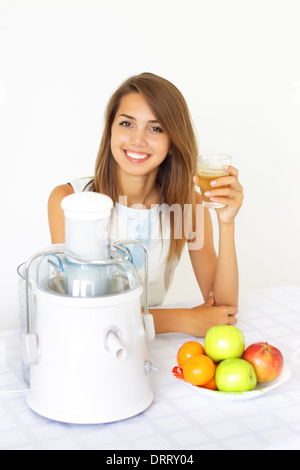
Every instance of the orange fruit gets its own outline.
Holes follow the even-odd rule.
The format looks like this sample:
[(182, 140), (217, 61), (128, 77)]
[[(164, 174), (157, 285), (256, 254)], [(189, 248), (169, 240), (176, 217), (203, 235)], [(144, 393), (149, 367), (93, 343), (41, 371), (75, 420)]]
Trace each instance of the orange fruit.
[(216, 384), (215, 377), (213, 377), (210, 381), (202, 386), (202, 388), (208, 389), (211, 390), (217, 390), (217, 386)]
[(178, 366), (182, 368), (183, 364), (191, 357), (195, 355), (205, 354), (204, 353), (204, 348), (199, 342), (195, 341), (189, 341), (185, 343), (180, 347), (180, 348), (177, 355), (177, 360)]
[(185, 380), (189, 383), (193, 385), (202, 386), (206, 384), (212, 380), (215, 374), (216, 367), (214, 363), (208, 356), (204, 355), (194, 355), (189, 358), (184, 364), (182, 368), (183, 372), (183, 376)]

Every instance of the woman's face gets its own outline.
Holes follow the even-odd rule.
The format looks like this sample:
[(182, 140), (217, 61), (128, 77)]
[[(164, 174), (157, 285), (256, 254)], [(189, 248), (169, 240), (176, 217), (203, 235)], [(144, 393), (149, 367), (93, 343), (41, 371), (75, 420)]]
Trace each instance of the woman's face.
[(120, 170), (128, 175), (137, 176), (146, 176), (153, 172), (157, 173), (158, 167), (164, 160), (170, 150), (171, 142), (168, 135), (164, 130), (144, 98), (139, 93), (130, 93), (123, 97), (112, 125), (111, 134), (111, 150)]

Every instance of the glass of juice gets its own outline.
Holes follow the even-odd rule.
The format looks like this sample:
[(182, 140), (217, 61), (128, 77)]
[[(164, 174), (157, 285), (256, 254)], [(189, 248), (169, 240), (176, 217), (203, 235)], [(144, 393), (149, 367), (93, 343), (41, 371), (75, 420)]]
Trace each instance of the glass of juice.
[[(210, 198), (204, 195), (205, 192), (214, 189), (210, 182), (220, 177), (228, 175), (228, 174), (223, 167), (227, 165), (231, 165), (232, 157), (228, 155), (218, 154), (211, 154), (209, 155), (202, 155), (197, 157), (197, 173), (203, 204), (204, 207), (211, 208), (215, 208), (226, 207), (222, 204), (217, 203), (211, 201)], [(217, 186), (218, 189), (223, 188), (229, 187), (229, 185), (225, 185), (221, 186)]]

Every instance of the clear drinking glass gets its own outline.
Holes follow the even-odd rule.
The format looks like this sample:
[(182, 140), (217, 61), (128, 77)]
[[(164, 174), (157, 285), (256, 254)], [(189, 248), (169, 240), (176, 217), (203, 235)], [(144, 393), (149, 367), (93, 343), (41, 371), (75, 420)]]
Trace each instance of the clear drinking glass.
[[(212, 154), (208, 155), (202, 155), (197, 157), (197, 173), (203, 204), (204, 207), (211, 208), (218, 208), (225, 207), (225, 205), (211, 201), (210, 198), (205, 196), (204, 193), (213, 189), (213, 186), (211, 186), (211, 181), (212, 181), (223, 176), (229, 175), (228, 174), (223, 167), (227, 165), (231, 165), (232, 157), (228, 155), (218, 154)], [(217, 186), (218, 189), (223, 188), (229, 187), (229, 185)]]

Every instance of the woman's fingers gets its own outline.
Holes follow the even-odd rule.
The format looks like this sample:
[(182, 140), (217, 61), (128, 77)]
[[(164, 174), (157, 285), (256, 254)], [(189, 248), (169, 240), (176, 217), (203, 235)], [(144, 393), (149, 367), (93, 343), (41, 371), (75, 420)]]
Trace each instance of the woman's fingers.
[(217, 190), (217, 189), (205, 192), (204, 194), (205, 196), (210, 198), (212, 201), (219, 202), (222, 204), (229, 205), (235, 205), (237, 202), (239, 206), (240, 205), (243, 199), (243, 193), (234, 189), (230, 188), (222, 188)]
[(226, 172), (230, 175), (232, 175), (236, 177), (237, 179), (238, 177), (238, 173), (239, 175), (238, 169), (232, 166), (225, 166), (223, 167)]
[(236, 320), (235, 316), (228, 316), (228, 320), (227, 325), (235, 325), (237, 322), (237, 318)]
[[(226, 186), (241, 192), (243, 191), (243, 187), (242, 186), (238, 180), (238, 170), (235, 168), (231, 166), (227, 167), (223, 167), (225, 168), (229, 168), (225, 171), (227, 171), (228, 175), (219, 177), (213, 180), (212, 180), (210, 184), (212, 189), (216, 188), (220, 186)], [(199, 180), (197, 176), (193, 176), (193, 183), (199, 186)]]

